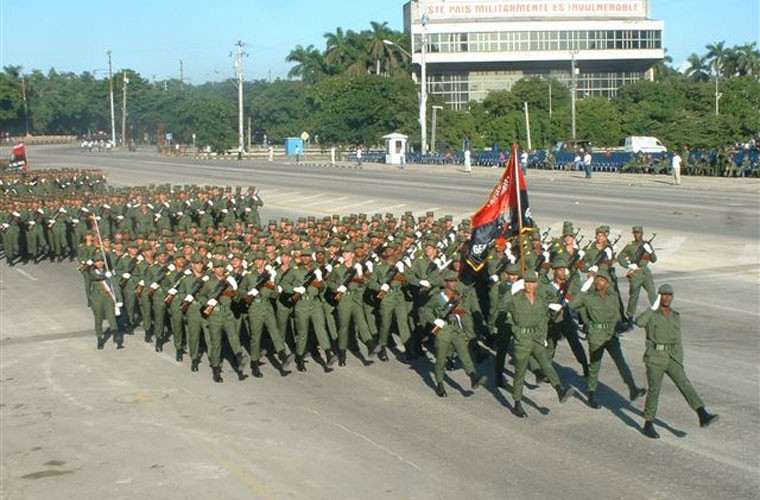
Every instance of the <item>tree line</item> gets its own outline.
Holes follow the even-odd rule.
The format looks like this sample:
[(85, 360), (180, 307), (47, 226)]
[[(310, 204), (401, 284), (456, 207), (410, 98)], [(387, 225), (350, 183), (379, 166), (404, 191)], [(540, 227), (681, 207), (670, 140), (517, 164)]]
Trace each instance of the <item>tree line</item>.
[[(387, 23), (371, 23), (370, 28), (361, 32), (338, 30), (325, 34), (324, 49), (296, 46), (285, 59), (294, 64), (286, 80), (244, 82), (245, 115), (251, 117), (253, 141), (259, 143), (265, 138), (275, 144), (306, 131), (319, 145), (379, 144), (381, 136), (393, 131), (410, 135), (412, 147), (419, 149), (418, 97), (419, 87), (413, 80), (408, 34), (388, 29)], [(654, 66), (655, 81), (638, 81), (622, 87), (614, 98), (588, 97), (577, 100), (577, 137), (602, 146), (619, 146), (627, 135), (655, 135), (671, 148), (685, 146), (712, 148), (756, 136), (760, 122), (760, 53), (755, 42), (733, 47), (717, 42), (706, 46), (704, 55), (692, 55), (684, 73), (675, 70), (669, 57)], [(197, 146), (209, 145), (216, 150), (226, 150), (237, 145), (237, 89), (233, 80), (192, 85), (175, 80), (151, 82), (132, 70), (122, 70), (113, 75), (117, 130), (120, 137), (123, 88), (127, 85), (126, 137), (138, 141), (156, 142), (158, 133), (171, 132), (175, 141), (190, 144), (194, 133)], [(522, 104), (528, 102), (533, 148), (547, 147), (570, 137), (571, 97), (569, 88), (558, 80), (529, 77), (516, 82), (509, 91), (492, 92), (481, 102), (471, 102), (466, 110), (445, 109), (438, 114), (435, 150), (459, 150), (466, 139), (475, 148), (508, 147), (512, 142), (528, 143)], [(6, 66), (0, 74), (0, 133), (23, 136), (27, 117), (31, 135), (73, 134), (81, 136), (110, 135), (109, 79), (104, 75), (35, 70), (23, 77), (18, 66)], [(430, 96), (428, 106), (445, 104), (435, 96)], [(716, 79), (719, 98), (716, 115)]]

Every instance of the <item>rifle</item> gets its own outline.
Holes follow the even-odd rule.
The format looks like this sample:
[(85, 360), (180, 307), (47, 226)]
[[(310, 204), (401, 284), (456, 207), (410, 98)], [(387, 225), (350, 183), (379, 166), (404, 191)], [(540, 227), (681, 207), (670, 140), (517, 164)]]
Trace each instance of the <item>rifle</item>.
[(148, 292), (148, 298), (152, 298), (161, 283), (165, 278), (168, 274), (167, 271), (170, 271), (170, 266), (173, 266), (173, 264), (165, 264), (161, 269), (159, 278), (150, 285)]
[[(384, 285), (390, 286), (390, 283), (395, 280), (404, 282), (407, 279), (402, 275), (403, 280), (398, 278), (398, 274), (401, 273), (398, 264), (401, 262), (399, 261), (392, 267), (392, 271), (385, 281)], [(387, 296), (387, 292), (381, 289), (377, 295), (377, 299), (381, 301)]]
[(616, 239), (612, 243), (608, 243), (608, 245), (598, 253), (591, 267), (598, 266), (605, 260), (606, 254), (605, 250), (609, 247), (612, 252), (614, 247), (620, 239), (622, 235), (618, 235)]
[(52, 229), (55, 223), (57, 222), (58, 218), (63, 212), (62, 213), (60, 209), (56, 212), (56, 215), (51, 219), (49, 219), (47, 226), (48, 229)]
[[(267, 266), (252, 289), (260, 290), (264, 286), (271, 280), (272, 272), (275, 268)], [(250, 307), (250, 304), (254, 301), (255, 297), (249, 293), (245, 296), (244, 301), (246, 307)]]
[[(178, 292), (177, 289), (184, 277), (192, 274), (192, 271), (190, 269), (186, 269), (175, 283), (171, 287), (167, 293), (166, 298), (165, 296), (164, 302), (167, 307), (171, 305)], [(174, 290), (174, 293), (171, 292)]]
[(209, 302), (213, 301), (215, 303), (211, 304), (207, 303), (205, 308), (200, 312), (204, 318), (208, 318), (213, 312), (217, 304), (219, 299), (226, 293), (228, 288), (229, 288), (230, 284), (226, 279), (219, 281), (213, 296), (209, 301)]
[[(341, 286), (348, 287), (351, 282), (355, 279), (358, 272), (357, 268), (357, 264), (364, 270), (367, 262), (371, 257), (368, 255), (363, 261), (359, 263), (355, 263), (354, 266), (351, 266), (343, 281)], [(334, 299), (336, 303), (341, 301), (344, 295), (344, 292), (336, 292), (334, 295)]]
[(647, 243), (651, 246), (651, 242), (653, 241), (656, 236), (656, 233), (653, 233), (652, 237), (648, 240), (644, 241), (639, 247), (634, 255), (634, 257), (630, 262), (639, 266), (647, 253), (644, 248)]
[[(453, 314), (460, 314), (464, 311), (459, 310), (459, 306), (463, 298), (463, 293), (458, 293), (449, 299), (446, 303), (444, 307), (443, 313), (440, 319), (448, 323), (449, 317)], [(436, 325), (432, 330), (432, 335), (437, 335), (442, 330)]]
[[(192, 289), (188, 295), (193, 299), (200, 290), (205, 283), (210, 278), (206, 275), (203, 275), (200, 279), (196, 279)], [(183, 301), (180, 307), (183, 313), (186, 313), (189, 307), (193, 300), (188, 301), (186, 297)]]
[[(132, 272), (133, 273), (137, 263), (137, 259), (135, 258), (131, 258), (131, 261), (126, 273), (124, 274), (129, 274), (131, 279)], [(123, 288), (127, 285), (129, 278), (124, 278), (122, 274), (122, 277), (120, 281), (120, 287)]]
[[(309, 286), (313, 282), (316, 277), (316, 273), (317, 267), (311, 271), (306, 275), (304, 282), (301, 286), (305, 288)], [(295, 305), (301, 298), (303, 295), (297, 292), (294, 292), (291, 296), (289, 300), (291, 305)]]

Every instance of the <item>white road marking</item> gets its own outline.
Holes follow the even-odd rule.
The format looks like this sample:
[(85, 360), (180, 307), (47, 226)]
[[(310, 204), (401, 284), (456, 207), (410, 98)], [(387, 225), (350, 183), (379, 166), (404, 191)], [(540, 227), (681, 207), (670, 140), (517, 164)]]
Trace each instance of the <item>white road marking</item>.
[[(701, 279), (707, 281), (717, 278), (724, 278), (728, 276), (736, 277), (737, 273), (736, 271), (717, 271), (713, 272), (698, 272), (677, 276), (667, 278), (666, 282), (674, 281), (695, 280), (699, 280)], [(741, 272), (746, 276), (753, 273), (760, 273), (760, 268), (755, 269), (747, 269)]]
[(398, 205), (394, 205), (383, 207), (376, 209), (379, 212), (383, 212), (390, 211), (394, 209), (406, 207), (408, 205), (404, 204), (396, 204)]
[(321, 194), (317, 194), (303, 197), (300, 198), (301, 201), (318, 198), (323, 196), (326, 194), (322, 193), (319, 193)]
[(673, 254), (677, 252), (682, 245), (686, 242), (687, 238), (680, 236), (675, 236), (666, 240), (663, 246), (659, 248), (655, 245), (656, 250), (659, 256), (665, 256)]
[(16, 268), (16, 271), (28, 279), (32, 281), (37, 281), (38, 279), (25, 271), (19, 268)]
[(336, 212), (340, 212), (346, 209), (351, 208), (356, 208), (368, 205), (369, 204), (376, 202), (376, 200), (367, 200), (362, 202), (349, 204), (344, 206), (333, 208), (332, 210)]
[(742, 309), (718, 305), (713, 303), (707, 303), (683, 298), (683, 297), (679, 295), (676, 300), (678, 301), (696, 305), (704, 307), (723, 310), (732, 312), (737, 313), (760, 317), (760, 312), (753, 310)]

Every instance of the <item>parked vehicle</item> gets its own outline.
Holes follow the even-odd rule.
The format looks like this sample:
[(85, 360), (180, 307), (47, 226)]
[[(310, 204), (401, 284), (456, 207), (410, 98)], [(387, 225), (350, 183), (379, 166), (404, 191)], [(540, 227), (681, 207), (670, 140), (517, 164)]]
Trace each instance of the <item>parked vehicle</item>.
[(667, 148), (662, 144), (660, 140), (655, 137), (643, 136), (630, 136), (625, 139), (624, 151), (628, 152), (637, 153), (641, 152), (648, 153), (662, 153), (667, 152)]

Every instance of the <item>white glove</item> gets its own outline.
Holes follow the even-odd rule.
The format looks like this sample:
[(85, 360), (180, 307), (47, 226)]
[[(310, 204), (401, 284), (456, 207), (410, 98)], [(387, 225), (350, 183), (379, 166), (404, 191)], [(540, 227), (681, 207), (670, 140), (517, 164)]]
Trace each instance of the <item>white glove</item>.
[(306, 288), (302, 286), (299, 286), (294, 288), (294, 292), (298, 293), (302, 295), (306, 293)]
[(89, 213), (89, 209), (85, 207), (83, 207), (82, 206), (81, 211), (85, 213)]
[(395, 266), (397, 266), (396, 267), (400, 273), (404, 273), (404, 264), (401, 262), (397, 262)]
[(645, 243), (643, 246), (644, 249), (647, 253), (652, 254), (653, 252), (653, 250), (650, 244), (649, 243)]
[(233, 290), (237, 290), (238, 288), (238, 284), (236, 280), (233, 276), (229, 276), (226, 280), (230, 285), (233, 289)]
[(496, 274), (491, 274), (489, 278), (491, 281), (495, 283), (498, 282), (499, 278), (500, 277)]
[(163, 206), (166, 208), (170, 208), (170, 205), (168, 201), (164, 201), (166, 202), (163, 202)]
[(186, 302), (190, 303), (194, 301), (194, 297), (192, 295), (188, 294), (184, 299), (183, 301)]
[(155, 214), (155, 219), (157, 220), (163, 217), (162, 216), (161, 214), (160, 214)]
[(632, 271), (639, 269), (639, 267), (637, 264), (633, 263), (629, 264), (626, 268)]
[(211, 298), (207, 303), (208, 306), (215, 307), (218, 303), (215, 299)]
[(172, 287), (172, 288), (169, 289), (167, 293), (172, 296), (177, 294), (178, 292), (178, 290), (177, 289)]
[(184, 275), (186, 276), (190, 276), (192, 273), (193, 272), (189, 269), (187, 269), (184, 271)]
[(211, 278), (207, 275), (204, 275), (201, 279), (204, 283), (208, 281)]
[(585, 255), (585, 251), (581, 249), (582, 250), (578, 250), (579, 259), (582, 259)]
[(660, 308), (661, 296), (660, 294), (657, 294), (657, 296), (650, 308), (651, 310), (655, 311)]
[(549, 252), (545, 251), (542, 253), (543, 259), (544, 257), (544, 262), (549, 262), (550, 260), (550, 256)]
[(590, 273), (594, 273), (598, 272), (599, 269), (598, 266), (595, 265), (590, 267), (589, 266), (588, 271)]
[(122, 215), (117, 215), (116, 219), (117, 217), (117, 221), (118, 220), (120, 221), (124, 219), (124, 216)]
[(556, 312), (560, 311), (562, 309), (562, 305), (561, 304), (553, 303), (548, 305), (548, 308), (553, 311)]
[(249, 207), (246, 207), (244, 211), (247, 213), (249, 213), (253, 210)]
[(339, 293), (344, 293), (347, 291), (347, 287), (345, 285), (341, 285), (335, 290)]
[(150, 286), (151, 289), (156, 290), (160, 287), (159, 286), (156, 282), (153, 282)]
[(404, 257), (403, 262), (405, 264), (409, 267), (411, 267), (412, 263), (411, 264), (411, 259), (408, 257)]
[(225, 268), (226, 271), (228, 272), (232, 272), (233, 270), (233, 268), (231, 264), (228, 264)]
[(273, 268), (270, 272), (269, 270), (270, 276), (269, 281), (274, 283), (277, 275), (277, 273)]
[(591, 287), (594, 281), (594, 277), (589, 277), (584, 283), (581, 288), (582, 293), (583, 292), (588, 292), (588, 291)]
[(129, 273), (123, 273), (122, 276), (123, 279), (127, 280), (131, 278), (131, 274)]
[(176, 271), (176, 266), (173, 265), (175, 264), (169, 264), (167, 267), (168, 270), (172, 272)]
[(111, 271), (107, 271), (105, 274), (106, 278), (110, 278), (113, 277), (113, 273)]
[(605, 255), (607, 260), (612, 260), (613, 256), (613, 251), (610, 247), (606, 247), (604, 250)]
[(48, 223), (51, 224), (53, 224), (57, 221), (54, 219), (49, 219)]
[(137, 258), (138, 262), (140, 262), (144, 261), (144, 257), (142, 255), (138, 255)]
[(390, 288), (388, 284), (384, 284), (381, 286), (381, 290), (385, 292), (388, 292)]
[(77, 218), (73, 218), (72, 221), (73, 224), (77, 224), (81, 221)]
[(257, 288), (252, 288), (248, 293), (249, 296), (251, 296), (255, 297), (259, 295), (259, 290), (255, 289)]
[(316, 281), (323, 281), (323, 277), (322, 272), (320, 269), (316, 269), (314, 274), (315, 276)]
[(440, 259), (438, 266), (439, 270), (442, 270), (450, 265), (452, 261), (452, 260), (447, 259), (445, 256)]
[(92, 260), (90, 259), (89, 258), (86, 262), (86, 263), (88, 266), (92, 266), (94, 264)]
[(180, 217), (184, 216), (184, 212), (180, 210), (181, 211), (177, 211), (176, 214), (179, 218)]
[(282, 293), (283, 291), (282, 287), (278, 285), (277, 288), (278, 293)]
[(199, 209), (198, 212), (199, 215), (205, 215), (205, 210), (201, 209)]
[(30, 221), (29, 220), (28, 225), (33, 226), (36, 224), (36, 221)]
[(512, 295), (516, 295), (519, 292), (525, 288), (525, 283), (523, 279), (520, 279), (513, 283), (511, 290)]
[(223, 214), (227, 214), (228, 213), (228, 209), (224, 208), (226, 209), (222, 209), (221, 211)]
[(374, 269), (374, 265), (371, 261), (367, 261), (365, 264), (366, 270), (367, 268), (367, 273), (372, 273)]
[(332, 273), (333, 269), (333, 266), (329, 263), (325, 265), (325, 269), (328, 273)]
[(420, 286), (426, 288), (430, 288), (431, 286), (429, 281), (425, 280), (420, 280), (419, 283)]
[(438, 318), (434, 320), (434, 325), (439, 328), (443, 328), (446, 324), (444, 320), (439, 318)]
[(362, 265), (359, 263), (357, 263), (353, 266), (356, 271), (356, 275), (360, 277), (363, 275)]
[(214, 204), (212, 200), (210, 198), (207, 202), (209, 206), (214, 206)]
[(115, 307), (117, 310), (121, 308), (122, 306), (123, 308), (123, 302), (116, 302), (115, 305)]
[(145, 284), (144, 280), (140, 280), (138, 283), (138, 285), (144, 287), (145, 285)]
[(60, 207), (59, 210), (59, 212), (63, 213), (67, 213), (67, 211), (64, 207)]

